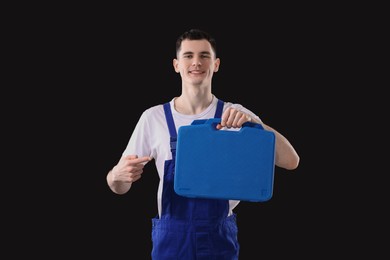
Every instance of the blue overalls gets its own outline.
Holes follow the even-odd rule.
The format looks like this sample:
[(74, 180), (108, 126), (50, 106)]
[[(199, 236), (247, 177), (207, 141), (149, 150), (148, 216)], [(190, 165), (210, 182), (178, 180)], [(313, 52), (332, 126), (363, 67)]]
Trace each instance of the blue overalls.
[[(172, 160), (166, 160), (164, 167), (164, 182), (162, 194), (162, 209), (160, 218), (157, 216), (152, 219), (152, 240), (153, 246), (151, 254), (153, 260), (196, 260), (204, 259), (211, 260), (237, 260), (239, 252), (239, 244), (237, 238), (237, 234), (236, 213), (228, 216), (229, 206), (229, 200), (194, 198), (184, 197), (176, 194), (174, 190), (174, 176), (177, 134), (169, 102), (165, 103), (164, 108), (170, 135), (171, 144)], [(222, 114), (224, 101), (218, 100), (217, 110), (214, 117), (220, 118)]]

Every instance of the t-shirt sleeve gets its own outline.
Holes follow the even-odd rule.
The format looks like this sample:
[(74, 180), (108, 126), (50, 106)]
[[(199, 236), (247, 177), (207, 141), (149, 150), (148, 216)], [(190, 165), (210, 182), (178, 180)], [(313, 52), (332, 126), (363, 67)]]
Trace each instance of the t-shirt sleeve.
[(262, 124), (262, 121), (260, 117), (256, 114), (250, 110), (240, 104), (236, 104), (228, 103), (228, 106), (227, 104), (226, 108), (230, 106), (232, 106), (234, 108), (246, 113), (253, 118), (260, 121)]
[(122, 156), (129, 155), (136, 155), (139, 157), (147, 156), (151, 156), (151, 151), (149, 141), (150, 143), (150, 132), (148, 120), (147, 111), (143, 112), (138, 121), (132, 133), (126, 148), (123, 153)]

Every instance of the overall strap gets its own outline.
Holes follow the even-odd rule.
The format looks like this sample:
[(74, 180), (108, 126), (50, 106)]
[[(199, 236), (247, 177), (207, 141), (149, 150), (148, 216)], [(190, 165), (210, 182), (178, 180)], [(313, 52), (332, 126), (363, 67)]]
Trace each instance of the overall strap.
[(164, 104), (164, 110), (168, 127), (170, 135), (170, 144), (172, 155), (174, 158), (176, 150), (177, 134), (176, 129), (173, 118), (169, 102), (165, 103)]
[(215, 116), (213, 117), (217, 118), (221, 118), (223, 110), (224, 102), (222, 100), (218, 99), (217, 108), (215, 114)]

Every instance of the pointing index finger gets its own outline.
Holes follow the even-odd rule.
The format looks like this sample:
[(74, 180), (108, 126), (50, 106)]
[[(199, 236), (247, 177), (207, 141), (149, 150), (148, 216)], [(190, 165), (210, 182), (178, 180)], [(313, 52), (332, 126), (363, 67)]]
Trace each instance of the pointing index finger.
[(132, 164), (145, 163), (151, 161), (152, 159), (151, 157), (147, 156), (140, 157), (132, 155), (128, 155), (130, 156), (127, 156), (124, 158)]

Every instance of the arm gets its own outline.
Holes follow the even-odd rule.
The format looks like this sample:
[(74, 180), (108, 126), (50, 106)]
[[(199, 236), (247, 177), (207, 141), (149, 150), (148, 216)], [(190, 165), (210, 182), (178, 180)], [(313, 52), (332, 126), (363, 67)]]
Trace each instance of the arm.
[(290, 143), (284, 136), (274, 129), (267, 125), (263, 123), (261, 123), (265, 130), (272, 131), (275, 135), (275, 164), (279, 167), (284, 168), (288, 170), (293, 170), (297, 168), (299, 164), (300, 158), (294, 148)]

